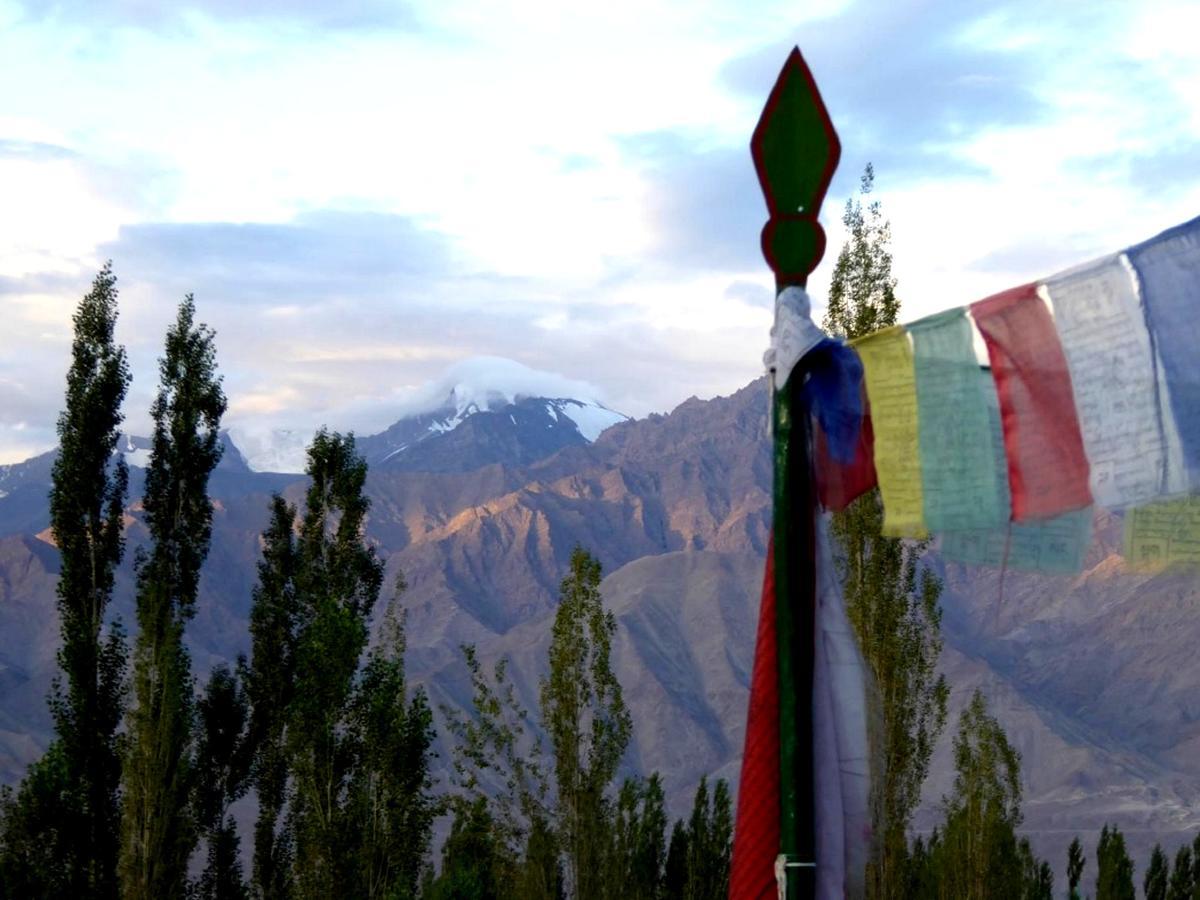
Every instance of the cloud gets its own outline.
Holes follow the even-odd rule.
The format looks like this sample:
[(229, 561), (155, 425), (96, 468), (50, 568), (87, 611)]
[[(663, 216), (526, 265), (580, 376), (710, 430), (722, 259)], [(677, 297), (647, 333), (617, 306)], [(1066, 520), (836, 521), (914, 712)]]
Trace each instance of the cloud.
[(764, 309), (773, 310), (775, 302), (775, 292), (763, 284), (739, 280), (731, 283), (725, 290), (724, 295), (731, 299), (737, 299), (750, 306)]
[(40, 161), (70, 159), (76, 158), (78, 154), (73, 150), (69, 148), (50, 143), (27, 140), (0, 138), (0, 160), (19, 160)]
[[(963, 4), (941, 1), (850, 5), (837, 15), (798, 26), (793, 34), (816, 78), (843, 143), (843, 159), (834, 193), (848, 193), (866, 161), (874, 161), (878, 169), (900, 179), (983, 174), (980, 166), (954, 152), (961, 139), (986, 129), (1031, 123), (1051, 115), (1054, 111), (1035, 91), (1029, 79), (1048, 51), (1044, 42), (1005, 43), (1006, 28), (1030, 13), (1033, 3), (990, 2)], [(727, 87), (744, 96), (765, 100), (793, 41), (772, 43), (727, 62), (721, 74)], [(1033, 21), (1044, 24), (1049, 15), (1041, 10)]]
[(450, 271), (457, 262), (450, 241), (407, 217), (383, 213), (320, 211), (303, 214), (290, 223), (148, 223), (122, 226), (116, 241), (100, 246), (101, 255), (112, 258), (119, 273), (129, 279), (179, 287), (229, 302), (294, 306), (307, 300), (373, 292), (391, 293), (399, 286), (413, 284)]
[(157, 0), (119, 0), (109, 3), (95, 3), (88, 0), (18, 0), (18, 6), (27, 20), (39, 22), (49, 20), (96, 23), (164, 31), (180, 26), (190, 14), (201, 14), (214, 20), (260, 24), (292, 24), (314, 29), (333, 30), (367, 30), (385, 28), (413, 29), (417, 24), (412, 5), (396, 0), (343, 0), (333, 3), (316, 0), (188, 0), (178, 3), (162, 3)]
[(758, 238), (767, 216), (748, 147), (706, 147), (702, 141), (680, 133), (658, 132), (626, 137), (620, 144), (628, 162), (640, 170), (648, 186), (646, 209), (656, 241), (645, 257), (650, 265), (668, 265), (691, 271), (747, 271), (762, 266)]

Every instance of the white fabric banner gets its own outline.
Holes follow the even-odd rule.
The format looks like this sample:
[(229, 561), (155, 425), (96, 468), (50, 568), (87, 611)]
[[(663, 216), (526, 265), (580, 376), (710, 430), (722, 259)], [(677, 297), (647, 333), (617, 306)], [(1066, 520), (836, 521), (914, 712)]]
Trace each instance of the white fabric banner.
[(816, 589), (817, 604), (813, 699), (816, 844), (816, 900), (855, 900), (864, 896), (864, 878), (872, 842), (872, 821), (870, 803), (872, 757), (868, 734), (869, 703), (868, 674), (847, 614), (832, 555), (827, 516), (818, 516)]
[(1157, 393), (1151, 345), (1132, 270), (1121, 255), (1113, 255), (1068, 271), (1045, 281), (1071, 377), (1078, 417), (1090, 468), (1090, 487), (1097, 505), (1111, 509), (1126, 509), (1178, 491), (1185, 485), (1181, 457), (1166, 451), (1175, 426), (1160, 383)]

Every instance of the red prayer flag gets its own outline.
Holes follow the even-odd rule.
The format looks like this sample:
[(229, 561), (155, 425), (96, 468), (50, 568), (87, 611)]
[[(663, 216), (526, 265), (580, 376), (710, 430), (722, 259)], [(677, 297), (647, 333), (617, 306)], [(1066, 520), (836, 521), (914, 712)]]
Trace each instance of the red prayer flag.
[(1092, 499), (1088, 483), (1089, 469), (1077, 418), (1072, 386), (1065, 356), (1049, 310), (1038, 295), (1036, 282), (994, 295), (970, 306), (972, 316), (986, 343), (1000, 406), (1014, 521), (1046, 519), (1091, 505)]
[(732, 855), (729, 897), (733, 900), (764, 900), (777, 896), (774, 867), (780, 844), (780, 753), (778, 663), (777, 657), (774, 565), (774, 537), (768, 546), (752, 677)]

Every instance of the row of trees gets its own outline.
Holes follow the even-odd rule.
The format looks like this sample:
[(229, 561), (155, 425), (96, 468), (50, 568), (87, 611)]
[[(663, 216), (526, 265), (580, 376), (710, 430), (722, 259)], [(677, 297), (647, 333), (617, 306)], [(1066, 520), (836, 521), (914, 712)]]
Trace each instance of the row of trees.
[(568, 577), (563, 581), (551, 635), (547, 676), (540, 684), (538, 727), (518, 697), (503, 659), (486, 673), (471, 646), (463, 647), (473, 695), (471, 717), (445, 710), (455, 742), (451, 834), (443, 848), (441, 873), (427, 882), (426, 895), (437, 899), (485, 897), (544, 900), (563, 896), (641, 900), (716, 900), (727, 895), (733, 826), (731, 799), (726, 781), (718, 779), (710, 796), (706, 778), (700, 781), (689, 820), (676, 822), (668, 843), (663, 786), (657, 772), (644, 779), (625, 779), (615, 793), (611, 789), (632, 733), (632, 723), (610, 661), (616, 618), (601, 604), (599, 563), (581, 548), (575, 548)]
[[(259, 799), (251, 883), (260, 896), (328, 897), (335, 891), (361, 897), (392, 896), (415, 890), (436, 806), (430, 794), (428, 759), (433, 736), (431, 715), (423, 694), (406, 690), (403, 628), (393, 609), (377, 646), (367, 650), (368, 619), (382, 588), (383, 564), (363, 541), (365, 463), (355, 455), (353, 438), (319, 432), (309, 451), (309, 487), (303, 515), (276, 496), (252, 605), (252, 657), (213, 671), (198, 697), (183, 637), (194, 611), (213, 522), (207, 482), (221, 455), (218, 430), (225, 407), (211, 330), (197, 323), (190, 295), (167, 334), (152, 415), (154, 427), (142, 505), (149, 541), (135, 556), (137, 634), (131, 657), (122, 625), (107, 615), (123, 550), (128, 471), (116, 449), (122, 404), (130, 379), (124, 350), (113, 342), (118, 298), (111, 268), (106, 265), (77, 309), (72, 359), (50, 501), (52, 534), (62, 556), (57, 600), (62, 623), (61, 671), (50, 698), (56, 738), (16, 792), (5, 792), (0, 837), (0, 882), (7, 897), (163, 897), (246, 897), (239, 836), (229, 808), (251, 788)], [(188, 868), (199, 845), (207, 849), (202, 875), (190, 885)]]
[[(167, 336), (152, 413), (154, 428), (141, 508), (149, 540), (135, 555), (137, 631), (131, 653), (123, 626), (109, 612), (127, 524), (128, 468), (116, 447), (130, 375), (124, 350), (116, 344), (117, 282), (107, 265), (79, 305), (51, 496), (51, 530), (62, 560), (56, 596), (62, 625), (61, 672), (50, 693), (55, 739), (18, 788), (0, 794), (0, 898), (243, 898), (676, 897), (705, 900), (725, 895), (733, 821), (727, 784), (702, 782), (689, 821), (676, 823), (668, 846), (662, 782), (657, 775), (612, 787), (633, 727), (609, 659), (616, 622), (599, 601), (600, 565), (578, 548), (562, 586), (536, 718), (517, 701), (503, 663), (485, 676), (471, 647), (462, 648), (475, 695), (471, 715), (447, 714), (455, 738), (453, 791), (436, 795), (430, 773), (435, 724), (425, 694), (406, 683), (402, 577), (393, 587), (372, 643), (370, 623), (384, 587), (384, 564), (364, 539), (366, 466), (350, 436), (318, 431), (308, 451), (308, 489), (301, 509), (273, 496), (251, 605), (249, 657), (214, 669), (201, 689), (193, 675), (183, 635), (194, 614), (213, 524), (208, 481), (221, 456), (219, 429), (226, 403), (217, 371), (213, 331), (196, 323), (193, 299), (186, 297)], [(244, 871), (241, 835), (231, 808), (247, 794), (256, 800), (250, 871)], [(437, 878), (428, 864), (432, 824), (442, 812), (453, 815)]]

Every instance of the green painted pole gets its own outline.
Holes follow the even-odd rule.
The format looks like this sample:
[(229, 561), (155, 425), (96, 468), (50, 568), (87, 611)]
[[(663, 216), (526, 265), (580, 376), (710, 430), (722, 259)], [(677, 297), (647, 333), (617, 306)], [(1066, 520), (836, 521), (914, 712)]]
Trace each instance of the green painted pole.
[[(812, 701), (815, 624), (815, 534), (817, 507), (811, 460), (811, 427), (799, 397), (805, 372), (802, 360), (782, 388), (774, 393), (772, 408), (774, 443), (774, 564), (776, 595), (776, 639), (778, 652), (781, 804), (779, 861), (784, 872), (784, 896), (790, 900), (815, 897), (816, 876)], [(790, 53), (770, 95), (751, 142), (752, 154), (770, 216), (761, 236), (764, 255), (776, 276), (777, 293), (790, 286), (803, 287), (825, 251), (825, 235), (816, 218), (840, 156), (840, 144), (808, 67), (797, 48)]]

